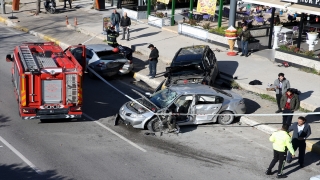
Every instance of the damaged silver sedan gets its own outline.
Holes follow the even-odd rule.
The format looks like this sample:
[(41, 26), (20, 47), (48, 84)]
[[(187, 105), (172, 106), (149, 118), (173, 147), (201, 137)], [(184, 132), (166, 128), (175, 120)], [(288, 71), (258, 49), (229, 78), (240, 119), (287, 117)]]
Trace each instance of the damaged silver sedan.
[(124, 104), (120, 109), (116, 117), (115, 126), (119, 120), (128, 125), (132, 125), (134, 128), (147, 129), (155, 131), (156, 127), (159, 122), (168, 118), (168, 113), (172, 113), (174, 114), (177, 125), (193, 125), (211, 123), (217, 122), (224, 125), (227, 125), (232, 123), (237, 114), (244, 114), (246, 111), (244, 100), (241, 96), (233, 92), (220, 90), (206, 85), (196, 84), (183, 84), (179, 85), (173, 85), (157, 92), (151, 95), (150, 93), (146, 93), (147, 97), (136, 91), (141, 97), (135, 101), (130, 101)]

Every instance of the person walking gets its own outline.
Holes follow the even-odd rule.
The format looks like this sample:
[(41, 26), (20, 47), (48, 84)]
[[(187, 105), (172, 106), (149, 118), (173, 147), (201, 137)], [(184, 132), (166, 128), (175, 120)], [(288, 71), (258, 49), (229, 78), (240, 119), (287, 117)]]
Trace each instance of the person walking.
[(107, 41), (108, 45), (109, 45), (115, 48), (116, 47), (118, 46), (117, 39), (117, 38), (119, 35), (119, 33), (114, 30), (114, 26), (111, 26), (110, 28), (110, 25), (107, 31)]
[[(301, 168), (305, 167), (304, 166), (304, 159), (306, 147), (306, 140), (311, 134), (311, 129), (310, 125), (306, 122), (306, 118), (301, 116), (298, 119), (298, 121), (294, 123), (289, 127), (288, 132), (289, 132), (293, 131), (292, 138), (292, 143), (294, 151), (296, 151), (298, 147), (299, 149), (299, 158), (298, 162), (299, 162)], [(292, 161), (292, 157), (290, 153), (289, 153), (287, 157), (287, 163), (291, 163)]]
[(248, 45), (250, 37), (252, 37), (252, 36), (249, 30), (248, 29), (247, 25), (244, 25), (242, 31), (239, 36), (241, 39), (242, 52), (241, 56), (246, 56), (246, 57), (250, 56), (248, 54)]
[(70, 8), (71, 10), (72, 6), (71, 4), (72, 0), (64, 0), (64, 10), (66, 7), (66, 2), (68, 1)]
[(158, 61), (159, 53), (158, 49), (152, 44), (151, 43), (148, 47), (151, 51), (149, 57), (149, 75), (147, 76), (151, 76), (150, 79), (156, 78), (155, 77), (156, 73), (156, 69)]
[(291, 88), (290, 87), (290, 83), (289, 80), (288, 80), (284, 77), (284, 73), (279, 73), (278, 75), (278, 79), (275, 80), (274, 83), (276, 94), (276, 99), (278, 107), (278, 110), (274, 113), (278, 113), (282, 112), (282, 109), (280, 105), (280, 102), (282, 95), (286, 93), (287, 89)]
[(131, 24), (131, 19), (128, 17), (126, 12), (124, 12), (124, 14), (121, 19), (120, 24), (121, 28), (122, 26), (123, 31), (123, 35), (121, 40), (124, 40), (125, 39), (125, 35), (127, 32), (127, 41), (129, 41), (130, 36), (129, 32), (129, 28)]
[(116, 11), (118, 10), (114, 9), (113, 13), (112, 13), (110, 18), (111, 20), (112, 26), (116, 27), (116, 31), (118, 32), (120, 31), (119, 28), (120, 18), (121, 20), (120, 14)]
[(286, 125), (290, 126), (292, 122), (293, 115), (285, 115), (287, 114), (291, 114), (295, 111), (299, 110), (300, 106), (300, 102), (299, 97), (297, 94), (295, 94), (291, 88), (288, 88), (286, 94), (282, 96), (280, 101), (280, 105), (282, 109), (283, 115), (283, 124), (288, 124)]
[(122, 0), (118, 0), (117, 3), (117, 9), (122, 9)]
[(292, 146), (291, 139), (287, 131), (288, 130), (288, 126), (283, 124), (281, 130), (277, 131), (273, 133), (272, 134), (269, 139), (273, 144), (273, 153), (274, 155), (272, 160), (266, 172), (264, 173), (267, 175), (272, 175), (272, 169), (279, 160), (279, 162), (277, 176), (277, 178), (285, 178), (288, 176), (283, 175), (283, 170), (285, 163), (287, 151), (286, 153), (287, 148), (292, 155), (292, 157), (296, 157), (294, 155), (294, 150)]

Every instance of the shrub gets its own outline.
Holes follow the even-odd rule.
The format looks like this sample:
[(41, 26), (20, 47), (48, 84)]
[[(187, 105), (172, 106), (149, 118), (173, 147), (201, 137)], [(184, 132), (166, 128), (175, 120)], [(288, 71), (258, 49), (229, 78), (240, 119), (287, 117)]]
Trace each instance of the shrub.
[(202, 26), (204, 29), (209, 30), (210, 28), (210, 23), (208, 23), (210, 22), (206, 23), (203, 25)]

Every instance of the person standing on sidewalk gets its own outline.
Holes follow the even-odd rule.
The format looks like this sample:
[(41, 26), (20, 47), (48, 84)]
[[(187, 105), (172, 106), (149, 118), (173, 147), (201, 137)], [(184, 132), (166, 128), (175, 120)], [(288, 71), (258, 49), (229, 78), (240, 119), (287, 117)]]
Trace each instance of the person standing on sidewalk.
[(151, 51), (149, 57), (149, 72), (150, 72), (148, 76), (152, 76), (149, 78), (151, 79), (155, 78), (156, 73), (156, 69), (158, 61), (159, 53), (158, 49), (152, 44), (151, 43), (148, 47)]
[[(311, 134), (311, 128), (309, 124), (307, 123), (306, 122), (306, 118), (301, 116), (302, 117), (299, 117), (297, 122), (294, 123), (289, 127), (288, 132), (294, 131), (293, 132), (292, 139), (292, 143), (294, 151), (296, 151), (298, 147), (299, 149), (299, 163), (301, 168), (305, 167), (304, 166), (304, 159), (306, 147), (306, 140)], [(287, 157), (287, 163), (291, 163), (292, 161), (292, 157), (290, 153), (289, 153)]]
[(125, 35), (127, 32), (127, 41), (129, 41), (130, 36), (129, 32), (129, 28), (131, 24), (131, 19), (128, 17), (126, 12), (124, 12), (124, 14), (121, 19), (120, 24), (121, 28), (122, 26), (123, 31), (123, 35), (121, 40), (124, 40), (125, 39)]
[(279, 73), (278, 76), (278, 80), (277, 78), (274, 82), (274, 84), (276, 92), (276, 99), (278, 107), (278, 110), (275, 112), (278, 113), (282, 112), (282, 109), (280, 105), (280, 102), (282, 95), (286, 93), (287, 89), (291, 88), (290, 87), (290, 83), (289, 80), (288, 80), (284, 77), (284, 73)]
[(241, 38), (241, 42), (242, 52), (241, 56), (245, 56), (248, 57), (248, 45), (250, 37), (252, 37), (252, 36), (249, 30), (248, 31), (248, 27), (246, 25), (242, 27), (244, 28), (243, 29), (239, 36)]
[(119, 34), (120, 29), (119, 31), (119, 27), (120, 19), (121, 19), (120, 14), (116, 11), (118, 10), (114, 9), (113, 13), (112, 13), (110, 18), (111, 20), (112, 26), (116, 27), (116, 30)]
[(282, 109), (283, 115), (283, 124), (288, 124), (286, 125), (291, 126), (293, 115), (285, 115), (287, 114), (291, 114), (295, 111), (299, 110), (300, 106), (300, 103), (299, 96), (293, 92), (293, 90), (289, 88), (286, 93), (287, 94), (283, 95), (280, 101), (280, 105)]
[(281, 130), (277, 131), (273, 133), (272, 134), (269, 139), (272, 143), (273, 141), (273, 146), (274, 156), (266, 172), (264, 173), (267, 175), (272, 175), (272, 169), (279, 160), (277, 178), (286, 178), (285, 174), (284, 176), (283, 174), (283, 170), (285, 163), (287, 151), (287, 148), (292, 155), (293, 158), (294, 156), (294, 150), (292, 146), (291, 139), (287, 131), (288, 130), (288, 126), (283, 124)]
[(64, 8), (66, 8), (66, 2), (68, 1), (70, 8), (71, 10), (72, 6), (71, 4), (72, 0), (64, 0)]

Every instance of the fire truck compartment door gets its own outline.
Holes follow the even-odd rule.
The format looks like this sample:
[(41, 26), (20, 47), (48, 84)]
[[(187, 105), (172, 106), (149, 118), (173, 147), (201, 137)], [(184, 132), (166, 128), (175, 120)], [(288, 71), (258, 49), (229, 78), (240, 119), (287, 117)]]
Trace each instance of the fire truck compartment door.
[(62, 101), (62, 80), (43, 80), (42, 83), (42, 99), (44, 104), (53, 103), (61, 103)]

